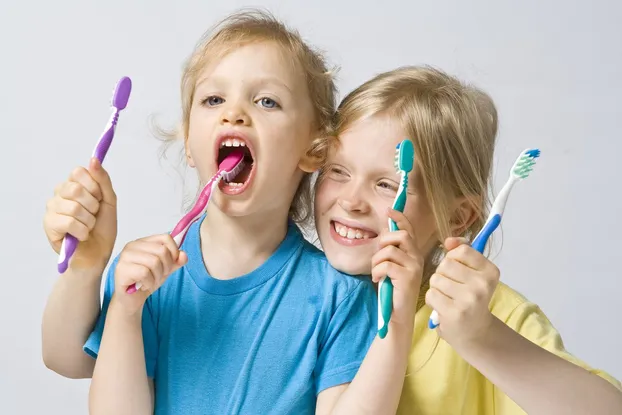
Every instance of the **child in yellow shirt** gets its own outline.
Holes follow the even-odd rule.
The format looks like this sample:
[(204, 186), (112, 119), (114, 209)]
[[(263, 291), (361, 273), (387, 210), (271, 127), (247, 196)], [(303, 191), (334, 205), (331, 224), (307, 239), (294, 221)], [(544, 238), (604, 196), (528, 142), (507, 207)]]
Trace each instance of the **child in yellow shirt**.
[[(481, 229), (486, 217), (487, 195), (497, 128), (497, 111), (489, 95), (438, 70), (421, 67), (404, 67), (375, 77), (346, 96), (336, 114), (336, 138), (326, 143), (327, 161), (318, 180), (315, 204), (316, 228), (324, 251), (333, 267), (350, 274), (371, 274), (375, 282), (387, 274), (394, 282), (394, 306), (387, 337), (375, 339), (355, 379), (340, 392), (360, 401), (360, 413), (439, 414), (605, 414), (622, 413), (621, 383), (604, 372), (592, 368), (565, 350), (560, 335), (539, 308), (499, 280), (500, 272), (492, 262), (469, 246), (469, 240)], [(400, 180), (391, 163), (397, 143), (409, 137), (415, 146), (415, 167), (410, 176), (405, 214), (390, 210)], [(427, 326), (432, 309), (439, 313), (440, 326), (432, 331)], [(390, 233), (387, 228), (387, 216), (395, 220), (401, 231)], [(331, 413), (340, 413), (338, 404)]]

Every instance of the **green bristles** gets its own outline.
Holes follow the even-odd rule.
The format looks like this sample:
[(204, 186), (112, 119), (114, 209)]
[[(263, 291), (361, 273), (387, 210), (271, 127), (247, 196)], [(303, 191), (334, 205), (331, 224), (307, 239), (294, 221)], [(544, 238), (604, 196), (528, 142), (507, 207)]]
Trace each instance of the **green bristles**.
[(525, 150), (519, 157), (514, 164), (512, 170), (512, 174), (516, 177), (522, 179), (527, 178), (533, 169), (537, 159), (540, 155), (540, 151), (536, 149), (530, 150)]

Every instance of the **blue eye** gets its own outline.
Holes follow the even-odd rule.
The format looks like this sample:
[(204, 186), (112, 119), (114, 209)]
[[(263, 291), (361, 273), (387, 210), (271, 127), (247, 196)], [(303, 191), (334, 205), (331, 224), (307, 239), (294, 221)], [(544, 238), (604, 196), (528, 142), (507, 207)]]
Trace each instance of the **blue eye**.
[(271, 109), (278, 108), (280, 107), (278, 103), (274, 100), (270, 98), (264, 97), (259, 100), (259, 102), (264, 108)]
[(210, 96), (205, 99), (204, 99), (202, 103), (205, 105), (205, 104), (209, 106), (216, 106), (221, 104), (225, 102), (223, 98), (219, 96)]

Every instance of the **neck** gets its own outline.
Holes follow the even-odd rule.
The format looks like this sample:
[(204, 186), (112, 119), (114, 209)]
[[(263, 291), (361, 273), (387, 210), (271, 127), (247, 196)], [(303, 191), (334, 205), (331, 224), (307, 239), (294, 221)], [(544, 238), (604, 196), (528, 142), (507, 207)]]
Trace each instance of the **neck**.
[(204, 260), (211, 276), (218, 279), (232, 279), (249, 273), (256, 269), (271, 256), (285, 237), (287, 232), (287, 212), (264, 212), (242, 217), (230, 217), (219, 210), (212, 202), (208, 205), (207, 214), (201, 226), (200, 232), (201, 240), (201, 248)]

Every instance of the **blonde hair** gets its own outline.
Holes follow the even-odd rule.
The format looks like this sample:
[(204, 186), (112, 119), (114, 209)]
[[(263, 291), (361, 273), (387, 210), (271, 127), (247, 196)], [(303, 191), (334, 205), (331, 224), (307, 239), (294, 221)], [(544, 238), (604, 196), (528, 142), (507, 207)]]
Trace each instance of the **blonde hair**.
[[(489, 182), (491, 175), (494, 148), (498, 125), (497, 111), (491, 98), (478, 88), (464, 84), (457, 79), (439, 70), (430, 67), (408, 66), (380, 74), (357, 88), (345, 97), (337, 110), (335, 124), (335, 137), (339, 136), (355, 122), (368, 116), (386, 115), (398, 121), (407, 135), (414, 142), (416, 163), (420, 168), (428, 202), (435, 218), (441, 240), (451, 236), (472, 237), (482, 227), (485, 220), (489, 203)], [(451, 217), (450, 205), (455, 198), (463, 195), (477, 214), (475, 221), (459, 235), (451, 235), (450, 223)], [(442, 252), (442, 248), (437, 248), (430, 259), (438, 259)], [(325, 141), (325, 149), (336, 143), (334, 138)]]
[[(305, 43), (298, 32), (288, 27), (268, 12), (260, 9), (243, 9), (226, 17), (206, 32), (185, 64), (181, 81), (182, 120), (178, 130), (171, 133), (161, 132), (166, 141), (170, 141), (188, 137), (190, 114), (198, 78), (205, 67), (242, 46), (254, 43), (273, 42), (292, 58), (294, 65), (304, 73), (314, 113), (313, 128), (318, 134), (309, 145), (308, 157), (319, 166), (322, 161), (321, 154), (316, 149), (332, 129), (332, 120), (336, 104), (336, 88), (333, 77), (321, 52), (312, 48)], [(312, 202), (311, 174), (305, 173), (296, 191), (289, 213), (289, 218), (305, 226), (310, 218)]]

